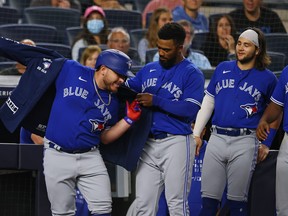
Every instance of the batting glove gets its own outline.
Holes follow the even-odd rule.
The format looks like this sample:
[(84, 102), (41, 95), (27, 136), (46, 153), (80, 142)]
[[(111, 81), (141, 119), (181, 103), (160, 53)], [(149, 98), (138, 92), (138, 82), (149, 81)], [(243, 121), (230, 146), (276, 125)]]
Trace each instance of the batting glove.
[(134, 100), (133, 101), (130, 105), (128, 101), (126, 101), (126, 117), (125, 115), (124, 119), (127, 123), (131, 125), (140, 118), (142, 110), (141, 109), (138, 101)]

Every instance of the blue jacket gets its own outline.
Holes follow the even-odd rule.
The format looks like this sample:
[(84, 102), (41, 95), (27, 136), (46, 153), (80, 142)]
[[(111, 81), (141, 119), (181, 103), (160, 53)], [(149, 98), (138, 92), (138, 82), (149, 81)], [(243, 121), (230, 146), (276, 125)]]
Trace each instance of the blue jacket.
[[(55, 91), (54, 82), (62, 68), (66, 60), (62, 55), (52, 50), (20, 44), (10, 39), (0, 38), (0, 55), (21, 63), (27, 66), (26, 72), (22, 75), (18, 85), (13, 91), (11, 95), (2, 106), (0, 109), (0, 118), (7, 129), (12, 133), (19, 125), (30, 131), (41, 136), (45, 136), (45, 132), (51, 108), (55, 95)], [(120, 139), (108, 145), (101, 145), (100, 150), (104, 160), (121, 166), (130, 171), (135, 169), (151, 127), (152, 117), (152, 112), (147, 109), (143, 109), (141, 117)], [(118, 96), (122, 104), (122, 114), (118, 115), (123, 117), (125, 113), (125, 100), (132, 100), (135, 96), (133, 92), (123, 87), (119, 92)]]

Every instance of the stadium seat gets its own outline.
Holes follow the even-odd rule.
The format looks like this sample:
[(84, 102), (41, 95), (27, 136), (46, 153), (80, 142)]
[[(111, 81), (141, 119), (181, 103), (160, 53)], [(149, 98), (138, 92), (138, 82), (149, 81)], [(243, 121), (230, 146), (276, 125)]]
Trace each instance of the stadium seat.
[(130, 45), (131, 47), (135, 47), (136, 49), (138, 48), (138, 44), (141, 39), (144, 38), (147, 31), (147, 29), (139, 28), (141, 29), (133, 29), (129, 31), (130, 39)]
[(75, 26), (77, 27), (70, 27), (66, 28), (66, 32), (68, 40), (70, 46), (72, 46), (73, 43), (75, 38), (76, 38), (76, 36), (84, 29), (80, 26)]
[(286, 57), (285, 60), (285, 65), (287, 65), (288, 63), (288, 48), (287, 50), (288, 44), (288, 34), (286, 33), (268, 33), (270, 34), (265, 34), (266, 41), (267, 45), (267, 50), (270, 51), (284, 53)]
[(15, 24), (19, 22), (20, 15), (19, 14), (18, 10), (16, 8), (8, 7), (4, 6), (6, 7), (0, 7), (0, 25), (6, 24), (10, 24), (14, 23)]
[(31, 24), (39, 24), (50, 25), (56, 27), (57, 31), (57, 43), (63, 43), (68, 45), (69, 44), (66, 32), (66, 28), (71, 27), (80, 26), (80, 18), (81, 14), (79, 10), (73, 9), (66, 9), (54, 7), (30, 7), (24, 9), (24, 16), (26, 21)]
[(141, 60), (137, 50), (136, 48), (130, 47), (128, 51), (128, 56), (132, 59), (135, 64), (139, 65), (141, 64)]
[(135, 76), (137, 72), (141, 70), (143, 66), (132, 66), (130, 71), (131, 71)]
[(146, 63), (152, 62), (153, 60), (154, 55), (158, 52), (158, 48), (150, 48), (146, 50)]
[(109, 28), (117, 27), (121, 26), (127, 30), (142, 28), (142, 17), (141, 12), (137, 11), (120, 10), (114, 9), (105, 9), (106, 18), (108, 22)]
[(14, 61), (9, 60), (11, 61), (1, 62), (0, 63), (0, 71), (6, 68), (12, 67), (17, 63)]
[(37, 46), (50, 49), (56, 51), (65, 57), (69, 59), (71, 59), (71, 49), (69, 45), (60, 44), (54, 43), (38, 43)]
[(1, 25), (0, 28), (0, 35), (14, 40), (19, 41), (25, 39), (30, 39), (34, 41), (35, 43), (42, 42), (50, 43), (54, 43), (56, 42), (57, 30), (55, 27), (46, 25), (36, 24), (9, 24), (5, 25)]
[(284, 53), (277, 52), (267, 51), (267, 53), (270, 57), (271, 59), (271, 63), (268, 67), (271, 71), (276, 73), (280, 71), (282, 71), (285, 66), (285, 61), (286, 57)]
[(195, 33), (194, 36), (191, 47), (192, 49), (201, 50), (201, 49), (203, 46), (203, 45), (206, 41), (207, 35), (208, 37), (209, 32), (197, 32), (199, 33)]
[(17, 9), (21, 18), (23, 18), (24, 8), (29, 7), (30, 5), (31, 0), (8, 0), (9, 2), (9, 6)]

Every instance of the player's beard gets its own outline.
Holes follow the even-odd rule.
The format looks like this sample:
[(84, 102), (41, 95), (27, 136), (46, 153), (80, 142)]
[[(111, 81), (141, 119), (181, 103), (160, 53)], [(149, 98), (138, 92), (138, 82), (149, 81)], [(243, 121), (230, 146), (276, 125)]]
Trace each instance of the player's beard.
[(169, 59), (163, 60), (162, 61), (160, 57), (159, 62), (160, 64), (163, 68), (168, 69), (174, 66), (176, 62), (177, 58), (176, 54), (175, 56)]
[(243, 65), (249, 63), (253, 60), (256, 55), (256, 49), (254, 52), (249, 55), (248, 55), (245, 57), (241, 59), (238, 58), (238, 54), (237, 56), (237, 60)]

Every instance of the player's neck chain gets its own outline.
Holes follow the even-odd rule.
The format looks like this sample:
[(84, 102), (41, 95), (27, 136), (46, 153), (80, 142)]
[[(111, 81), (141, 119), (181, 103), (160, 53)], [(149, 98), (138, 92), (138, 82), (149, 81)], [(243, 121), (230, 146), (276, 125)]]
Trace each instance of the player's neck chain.
[(95, 80), (93, 77), (93, 82), (96, 93), (98, 96), (100, 100), (104, 105), (109, 106), (111, 102), (111, 93), (109, 93), (109, 97), (108, 104), (107, 102), (106, 104), (100, 95), (98, 91), (98, 88)]

